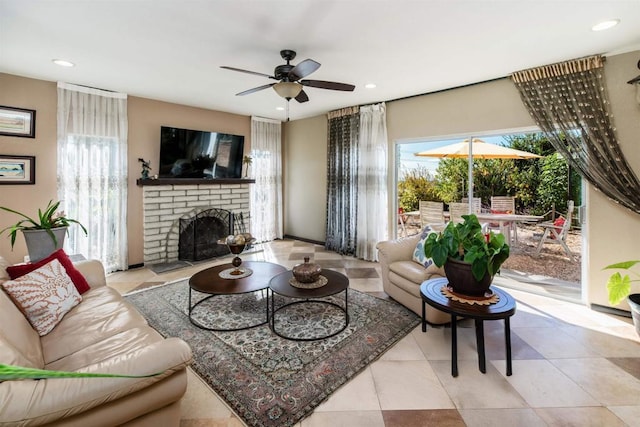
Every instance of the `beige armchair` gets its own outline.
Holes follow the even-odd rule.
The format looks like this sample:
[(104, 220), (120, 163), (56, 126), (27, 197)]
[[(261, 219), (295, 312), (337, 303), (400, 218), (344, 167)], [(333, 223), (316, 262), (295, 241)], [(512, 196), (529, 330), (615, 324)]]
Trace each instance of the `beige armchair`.
[[(384, 291), (392, 298), (417, 314), (421, 316), (422, 310), (422, 300), (420, 292), (420, 286), (424, 281), (434, 278), (445, 276), (444, 269), (433, 264), (426, 268), (421, 264), (411, 259), (421, 235), (417, 235), (399, 239), (379, 242), (376, 246), (378, 250), (378, 257), (381, 267), (383, 286)], [(426, 320), (432, 324), (442, 324), (450, 322), (450, 315), (426, 305)]]

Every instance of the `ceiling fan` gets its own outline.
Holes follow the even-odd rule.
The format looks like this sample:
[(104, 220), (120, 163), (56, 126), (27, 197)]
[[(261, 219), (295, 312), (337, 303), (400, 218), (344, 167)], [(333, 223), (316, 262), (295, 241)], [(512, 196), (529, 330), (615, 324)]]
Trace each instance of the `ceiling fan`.
[(280, 50), (280, 54), (287, 64), (278, 65), (275, 69), (273, 75), (226, 66), (221, 66), (221, 68), (265, 77), (279, 81), (276, 83), (272, 83), (253, 88), (236, 94), (238, 96), (244, 96), (265, 89), (272, 87), (279, 95), (288, 101), (292, 98), (301, 103), (309, 101), (309, 99), (302, 86), (342, 91), (353, 91), (356, 86), (349, 84), (318, 80), (309, 80), (304, 78), (318, 69), (321, 64), (311, 59), (306, 59), (294, 66), (289, 62), (296, 57), (296, 52), (292, 50)]

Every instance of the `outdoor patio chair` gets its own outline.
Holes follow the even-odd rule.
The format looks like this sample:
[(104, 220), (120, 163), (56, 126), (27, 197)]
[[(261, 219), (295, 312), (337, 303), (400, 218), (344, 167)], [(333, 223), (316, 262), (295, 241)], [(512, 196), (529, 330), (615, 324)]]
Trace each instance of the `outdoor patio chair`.
[[(477, 197), (479, 198), (474, 197), (473, 200), (472, 205), (473, 213), (480, 213), (482, 208), (481, 203), (481, 198)], [(464, 203), (468, 204), (469, 202), (468, 196), (464, 198), (462, 198), (462, 203)]]
[(469, 215), (469, 203), (463, 203), (453, 202), (449, 204), (450, 221), (455, 223), (459, 223), (463, 222), (462, 215)]
[[(511, 196), (492, 196), (490, 199), (490, 213), (501, 214), (501, 213), (514, 214), (515, 212), (515, 197)], [(510, 228), (510, 235), (513, 236), (514, 241), (518, 241), (517, 234), (517, 223), (513, 222), (509, 222), (502, 225)], [(499, 229), (501, 224), (494, 223), (489, 223), (489, 229)]]
[(544, 244), (547, 243), (561, 245), (568, 256), (572, 261), (574, 260), (573, 255), (566, 243), (566, 238), (570, 229), (574, 207), (574, 201), (568, 201), (567, 208), (567, 213), (565, 217), (561, 216), (551, 222), (546, 222), (538, 224), (540, 226), (544, 228), (544, 232), (538, 245), (536, 251), (536, 256), (539, 256)]
[(399, 236), (399, 237), (403, 236), (407, 237), (407, 231), (405, 225), (407, 221), (407, 216), (404, 212), (404, 208), (400, 207), (398, 209), (398, 224), (400, 225)]
[(428, 201), (419, 201), (419, 208), (421, 227), (423, 230), (426, 225), (442, 225), (445, 223), (444, 216), (444, 205), (442, 202)]

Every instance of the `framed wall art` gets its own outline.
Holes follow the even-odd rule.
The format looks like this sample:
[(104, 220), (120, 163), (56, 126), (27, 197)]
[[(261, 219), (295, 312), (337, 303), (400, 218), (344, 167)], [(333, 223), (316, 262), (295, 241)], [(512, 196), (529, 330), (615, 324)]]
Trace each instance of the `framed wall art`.
[(0, 155), (0, 185), (35, 184), (35, 156), (22, 156)]
[(35, 138), (35, 110), (24, 109), (5, 106), (0, 106), (0, 135), (22, 137), (31, 138)]

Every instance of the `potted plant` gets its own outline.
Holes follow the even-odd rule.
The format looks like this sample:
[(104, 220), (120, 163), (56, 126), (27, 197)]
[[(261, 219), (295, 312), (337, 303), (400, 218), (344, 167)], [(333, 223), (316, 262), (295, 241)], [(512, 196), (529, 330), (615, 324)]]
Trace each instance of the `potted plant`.
[(44, 211), (38, 208), (38, 216), (37, 220), (30, 217), (22, 213), (6, 207), (0, 207), (0, 209), (19, 215), (24, 218), (16, 223), (1, 230), (0, 235), (8, 230), (11, 241), (11, 246), (13, 250), (18, 230), (24, 234), (31, 262), (36, 262), (44, 258), (57, 249), (63, 247), (64, 240), (68, 227), (71, 223), (75, 223), (79, 225), (86, 235), (87, 231), (85, 227), (76, 220), (65, 217), (64, 212), (57, 211), (61, 201), (53, 202), (51, 199)]
[(631, 268), (640, 262), (640, 260), (632, 260), (613, 264), (603, 268), (606, 269), (616, 269), (628, 271), (639, 278), (632, 280), (628, 274), (622, 276), (620, 272), (616, 272), (609, 277), (607, 284), (608, 296), (610, 305), (617, 305), (626, 298), (631, 311), (632, 318), (634, 323), (637, 334), (640, 335), (640, 293), (631, 294), (631, 282), (640, 282), (640, 274), (631, 270)]
[(425, 257), (432, 258), (437, 267), (444, 266), (447, 277), (452, 288), (457, 292), (470, 295), (483, 295), (489, 287), (495, 275), (509, 256), (510, 247), (505, 241), (505, 235), (490, 232), (485, 235), (476, 215), (462, 215), (463, 222), (459, 223), (449, 222), (442, 232), (430, 234), (424, 244)]

